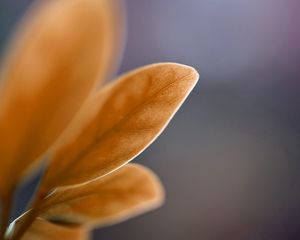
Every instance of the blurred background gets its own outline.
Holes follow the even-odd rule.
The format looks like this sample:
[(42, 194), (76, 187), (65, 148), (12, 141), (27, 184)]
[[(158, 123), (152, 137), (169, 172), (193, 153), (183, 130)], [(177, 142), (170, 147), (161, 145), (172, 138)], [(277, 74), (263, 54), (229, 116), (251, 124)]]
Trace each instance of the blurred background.
[[(296, 0), (127, 0), (128, 22), (127, 44), (120, 72), (126, 71), (145, 64), (163, 61), (174, 61), (194, 66), (200, 73), (201, 77), (197, 86), (162, 136), (142, 154), (138, 157), (137, 161), (152, 168), (160, 177), (165, 186), (167, 194), (166, 204), (161, 208), (152, 212), (118, 225), (96, 230), (95, 239), (116, 239), (146, 240), (161, 239), (184, 240), (281, 240), (300, 239), (300, 79), (300, 40), (299, 16), (300, 3)], [(0, 49), (3, 50), (7, 37), (32, 0), (0, 0)], [(16, 213), (23, 207), (33, 183), (28, 183), (20, 193), (18, 200), (19, 207)]]

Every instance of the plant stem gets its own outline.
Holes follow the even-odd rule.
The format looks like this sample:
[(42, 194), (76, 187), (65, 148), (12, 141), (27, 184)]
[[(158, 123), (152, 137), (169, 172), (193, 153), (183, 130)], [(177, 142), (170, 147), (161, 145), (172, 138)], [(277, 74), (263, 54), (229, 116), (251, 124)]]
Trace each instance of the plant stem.
[(7, 195), (3, 196), (2, 197), (2, 207), (1, 220), (0, 237), (1, 240), (4, 239), (5, 233), (9, 223), (9, 221), (11, 210), (12, 203), (13, 197), (13, 193), (11, 192), (10, 191)]
[(31, 209), (21, 217), (19, 224), (16, 224), (20, 226), (17, 226), (15, 231), (10, 239), (11, 240), (19, 240), (30, 227), (32, 225), (39, 213), (39, 210), (38, 210), (40, 202), (42, 198), (41, 196), (37, 196), (34, 200), (32, 204), (29, 205), (31, 205)]
[(24, 215), (20, 217), (20, 221), (21, 222), (17, 223), (18, 227), (16, 227), (15, 231), (9, 239), (10, 240), (18, 240), (22, 238), (22, 237), (25, 233), (31, 226), (39, 214), (40, 210), (40, 204), (43, 199), (46, 195), (44, 195), (41, 193), (37, 192), (36, 196), (29, 202), (27, 209), (31, 208), (30, 209), (28, 212), (24, 213)]
[(17, 240), (21, 238), (29, 227), (31, 226), (35, 219), (37, 215), (37, 211), (35, 209), (31, 209), (31, 210), (27, 212), (28, 213), (23, 216), (25, 217), (22, 217), (20, 221), (21, 221), (19, 226), (16, 226), (16, 233), (15, 231), (10, 239), (11, 240)]

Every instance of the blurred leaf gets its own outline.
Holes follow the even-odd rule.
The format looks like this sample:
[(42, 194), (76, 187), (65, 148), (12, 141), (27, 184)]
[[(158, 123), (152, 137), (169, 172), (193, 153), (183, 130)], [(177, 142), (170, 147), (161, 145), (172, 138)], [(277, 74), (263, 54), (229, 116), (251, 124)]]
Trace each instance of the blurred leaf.
[(55, 153), (47, 170), (40, 186), (39, 196), (45, 195), (50, 191), (57, 187), (79, 184), (107, 174), (131, 160), (140, 153), (161, 133), (197, 82), (198, 74), (193, 68), (183, 65), (172, 63), (160, 63), (151, 65), (132, 71), (106, 87), (88, 101), (74, 124), (68, 131), (68, 135)]
[(20, 27), (14, 43), (11, 47), (1, 73), (2, 85), (0, 91), (1, 96), (0, 113), (0, 154), (1, 158), (0, 177), (0, 194), (5, 195), (12, 187), (34, 164), (39, 156), (46, 151), (70, 121), (99, 79), (103, 79), (111, 68), (111, 64), (116, 50), (121, 48), (115, 45), (121, 40), (114, 39), (121, 35), (119, 28), (115, 28), (119, 15), (115, 17), (117, 9), (116, 1), (108, 0), (76, 0), (68, 1), (52, 0), (50, 1), (40, 1), (30, 11), (24, 24)]
[(150, 170), (140, 165), (134, 164), (129, 164), (104, 177), (80, 186), (57, 190), (45, 199), (39, 211), (43, 217), (49, 220), (67, 224), (95, 224), (105, 225), (119, 222), (157, 207), (162, 203), (164, 196), (163, 189), (160, 182), (154, 173)]

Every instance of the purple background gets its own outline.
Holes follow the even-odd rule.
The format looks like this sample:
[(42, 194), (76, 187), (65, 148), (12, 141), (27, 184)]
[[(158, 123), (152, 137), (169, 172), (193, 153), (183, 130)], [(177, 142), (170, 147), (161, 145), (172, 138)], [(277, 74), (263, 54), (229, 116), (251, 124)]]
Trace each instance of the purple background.
[[(118, 225), (97, 230), (95, 234), (99, 240), (111, 239), (151, 240), (155, 239), (190, 240), (279, 240), (300, 239), (300, 147), (300, 67), (300, 39), (299, 16), (300, 2), (295, 0), (127, 0), (128, 20), (128, 40), (120, 73), (145, 64), (162, 61), (173, 61), (191, 65), (200, 71), (201, 77), (198, 85), (162, 136), (136, 160), (153, 169), (161, 178), (166, 188), (167, 196), (166, 204), (160, 209)], [(0, 46), (3, 47), (8, 35), (30, 1), (20, 0), (0, 0)], [(18, 197), (19, 211), (28, 197), (33, 184), (28, 183)]]

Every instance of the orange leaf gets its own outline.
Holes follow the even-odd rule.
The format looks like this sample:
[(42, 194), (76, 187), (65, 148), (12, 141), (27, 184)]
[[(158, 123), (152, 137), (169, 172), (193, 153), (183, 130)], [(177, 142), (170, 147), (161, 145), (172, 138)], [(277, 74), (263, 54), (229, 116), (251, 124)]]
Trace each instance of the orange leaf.
[(0, 154), (1, 158), (0, 177), (0, 193), (4, 196), (34, 164), (40, 155), (45, 152), (71, 120), (98, 80), (104, 78), (110, 69), (115, 49), (119, 49), (116, 38), (121, 34), (117, 26), (116, 1), (110, 0), (65, 0), (52, 0), (50, 1), (41, 1), (31, 9), (25, 22), (21, 27), (10, 50), (6, 61), (1, 73), (3, 84), (0, 89), (1, 102), (0, 107)]
[(144, 150), (163, 130), (195, 85), (198, 79), (198, 74), (193, 68), (183, 65), (172, 63), (151, 64), (122, 76), (116, 81), (106, 87), (88, 101), (81, 112), (62, 143), (56, 150), (40, 186), (40, 196), (47, 194), (53, 188), (83, 183), (104, 175), (127, 163)]
[(40, 212), (41, 216), (49, 220), (56, 221), (68, 224), (96, 224), (105, 225), (119, 222), (157, 207), (162, 203), (164, 196), (163, 189), (159, 180), (152, 171), (140, 165), (134, 164), (129, 164), (104, 177), (80, 186), (57, 190), (47, 197), (43, 202), (38, 212)]

